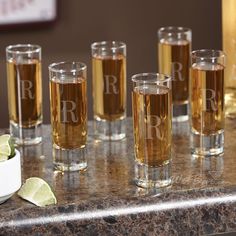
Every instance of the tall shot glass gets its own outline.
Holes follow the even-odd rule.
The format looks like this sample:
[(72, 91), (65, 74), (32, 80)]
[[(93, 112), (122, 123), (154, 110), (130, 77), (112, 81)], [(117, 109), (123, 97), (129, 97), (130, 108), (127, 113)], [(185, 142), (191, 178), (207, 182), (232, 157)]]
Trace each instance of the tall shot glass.
[(222, 51), (214, 50), (209, 50), (199, 50), (191, 52), (191, 68), (190, 91), (190, 116), (191, 138), (191, 151), (193, 155), (200, 156), (209, 156), (221, 154), (224, 150), (224, 125), (225, 117), (224, 113), (225, 109), (224, 104), (224, 71), (226, 64), (226, 56)]
[(192, 34), (191, 29), (183, 27), (176, 27), (170, 26), (158, 29), (158, 62), (159, 72), (167, 75), (171, 76), (172, 80), (172, 87), (173, 109), (173, 121), (179, 122), (188, 120), (188, 116), (189, 86), (189, 79), (190, 57), (191, 48)]
[(157, 188), (167, 186), (171, 184), (171, 151), (172, 129), (172, 102), (171, 79), (170, 77), (160, 74), (150, 73), (145, 73), (132, 76), (133, 87), (132, 94), (133, 124), (134, 133), (135, 169), (135, 181), (138, 186), (146, 188), (152, 187)]
[(8, 104), (10, 124), (10, 134), (14, 137), (16, 144), (25, 145), (38, 144), (42, 139), (42, 132), (41, 128), (42, 120), (42, 86), (41, 63), (41, 47), (37, 45), (25, 44), (18, 44), (16, 45), (11, 45), (6, 48), (7, 73), (8, 91)]
[(56, 170), (65, 171), (73, 171), (82, 170), (87, 167), (86, 151), (87, 133), (87, 68), (85, 64), (80, 62), (60, 62), (49, 65), (50, 91), (51, 122), (52, 130), (53, 154), (54, 166)]
[(126, 136), (125, 131), (126, 105), (126, 46), (123, 42), (111, 41), (105, 41), (101, 42), (96, 42), (91, 45), (92, 53), (93, 86), (93, 100), (94, 122), (95, 139), (99, 140), (121, 140)]

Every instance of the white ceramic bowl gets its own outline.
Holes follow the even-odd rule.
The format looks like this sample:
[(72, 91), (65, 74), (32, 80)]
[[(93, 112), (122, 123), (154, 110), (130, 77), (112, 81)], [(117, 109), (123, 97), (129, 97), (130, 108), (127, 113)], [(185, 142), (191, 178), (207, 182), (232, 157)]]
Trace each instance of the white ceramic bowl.
[(2, 203), (12, 196), (21, 186), (21, 170), (20, 153), (16, 149), (16, 153), (14, 157), (6, 161), (0, 162), (0, 204)]

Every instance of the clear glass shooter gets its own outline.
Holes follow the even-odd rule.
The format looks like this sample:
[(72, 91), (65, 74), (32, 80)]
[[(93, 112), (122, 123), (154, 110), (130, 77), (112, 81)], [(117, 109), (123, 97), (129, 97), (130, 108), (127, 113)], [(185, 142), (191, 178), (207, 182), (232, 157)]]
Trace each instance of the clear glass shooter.
[(49, 65), (50, 91), (51, 122), (52, 128), (53, 153), (54, 163), (55, 170), (66, 171), (73, 171), (82, 170), (87, 167), (86, 149), (87, 135), (87, 68), (85, 64), (80, 62), (60, 62)]
[(190, 117), (191, 139), (191, 151), (193, 155), (200, 156), (211, 156), (223, 153), (224, 149), (224, 129), (225, 117), (224, 110), (225, 112), (224, 101), (224, 71), (226, 64), (226, 56), (222, 51), (216, 50), (199, 50), (191, 52), (191, 68), (190, 91)]
[(10, 133), (14, 138), (17, 145), (28, 145), (40, 143), (42, 139), (42, 86), (41, 57), (41, 47), (37, 45), (25, 44), (18, 44), (16, 45), (11, 45), (6, 48), (7, 79), (8, 85), (8, 102), (10, 126)]
[(125, 129), (126, 107), (126, 46), (124, 42), (110, 41), (104, 41), (102, 42), (96, 42), (91, 45), (92, 55), (93, 84), (93, 100), (94, 122), (94, 126), (95, 138), (98, 140), (121, 140), (126, 136)]
[(160, 74), (152, 73), (144, 73), (132, 76), (133, 85), (132, 96), (133, 120), (135, 161), (135, 181), (138, 186), (146, 188), (152, 187), (157, 188), (167, 186), (171, 184), (171, 157), (172, 123), (172, 102), (171, 79), (170, 77)]
[(192, 34), (191, 29), (182, 27), (174, 27), (170, 26), (158, 29), (158, 64), (159, 72), (167, 75), (171, 76), (172, 80), (172, 87), (173, 109), (173, 121), (184, 121), (188, 120), (188, 115), (189, 85), (189, 79), (190, 57), (191, 48)]

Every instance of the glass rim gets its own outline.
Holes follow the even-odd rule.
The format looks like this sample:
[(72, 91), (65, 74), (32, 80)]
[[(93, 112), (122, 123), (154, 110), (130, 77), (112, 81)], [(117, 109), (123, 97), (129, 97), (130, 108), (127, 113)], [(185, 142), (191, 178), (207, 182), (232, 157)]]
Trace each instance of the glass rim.
[(126, 48), (126, 44), (124, 42), (120, 41), (111, 40), (109, 41), (105, 41), (93, 42), (91, 45), (91, 49), (107, 48), (114, 50), (115, 49), (124, 49)]
[(167, 27), (162, 27), (158, 29), (158, 34), (166, 34), (170, 36), (174, 34), (177, 35), (175, 34), (179, 35), (191, 32), (192, 31), (191, 29), (187, 27), (177, 26), (165, 26)]
[[(6, 47), (6, 51), (7, 53), (24, 54), (35, 53), (39, 53), (41, 50), (41, 46), (40, 46), (36, 44), (17, 44), (13, 45), (10, 45)], [(23, 51), (19, 49), (23, 48), (28, 49)]]
[[(50, 72), (61, 73), (61, 74), (64, 73), (78, 73), (83, 71), (86, 70), (87, 67), (85, 63), (76, 61), (71, 61), (73, 62), (67, 61), (62, 61), (64, 62), (59, 62), (51, 63), (48, 67), (48, 68)], [(57, 67), (61, 65), (79, 65), (79, 68), (74, 69), (70, 69), (66, 70), (68, 69), (56, 68)]]
[[(169, 76), (165, 74), (149, 72), (147, 73), (142, 73), (136, 74), (131, 77), (132, 82), (137, 82), (150, 83), (167, 82), (171, 82), (171, 76)], [(143, 78), (147, 77), (146, 78), (146, 79)], [(162, 77), (163, 79), (160, 78)]]
[[(191, 52), (191, 56), (192, 58), (196, 58), (201, 60), (206, 59), (215, 59), (223, 57), (226, 57), (226, 55), (222, 50), (208, 49), (202, 49), (198, 50), (195, 50)], [(218, 55), (213, 55), (216, 54)]]

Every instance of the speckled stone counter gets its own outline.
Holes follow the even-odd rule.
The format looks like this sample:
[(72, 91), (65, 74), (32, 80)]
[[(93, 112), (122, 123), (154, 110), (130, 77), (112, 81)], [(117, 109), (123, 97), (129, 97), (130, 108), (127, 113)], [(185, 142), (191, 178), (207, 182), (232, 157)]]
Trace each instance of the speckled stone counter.
[[(92, 135), (92, 123), (89, 123), (88, 158), (88, 170), (80, 173), (64, 173), (54, 172), (52, 166), (52, 146), (50, 136), (50, 125), (43, 126), (43, 143), (39, 145), (19, 148), (22, 154), (22, 164), (23, 180), (33, 176), (43, 177), (52, 187), (58, 200), (58, 205), (39, 208), (21, 199), (16, 195), (0, 206), (0, 235), (114, 235), (182, 235), (198, 235), (215, 234), (225, 232), (236, 232), (236, 120), (226, 120), (225, 155), (204, 159), (193, 159), (190, 154), (189, 147), (189, 128), (187, 123), (178, 124), (174, 126), (173, 148), (173, 159), (172, 176), (173, 184), (170, 188), (159, 191), (150, 191), (139, 188), (134, 185), (134, 161), (132, 127), (131, 119), (127, 119), (127, 138), (119, 142), (95, 142)], [(1, 130), (0, 134), (8, 131)]]

